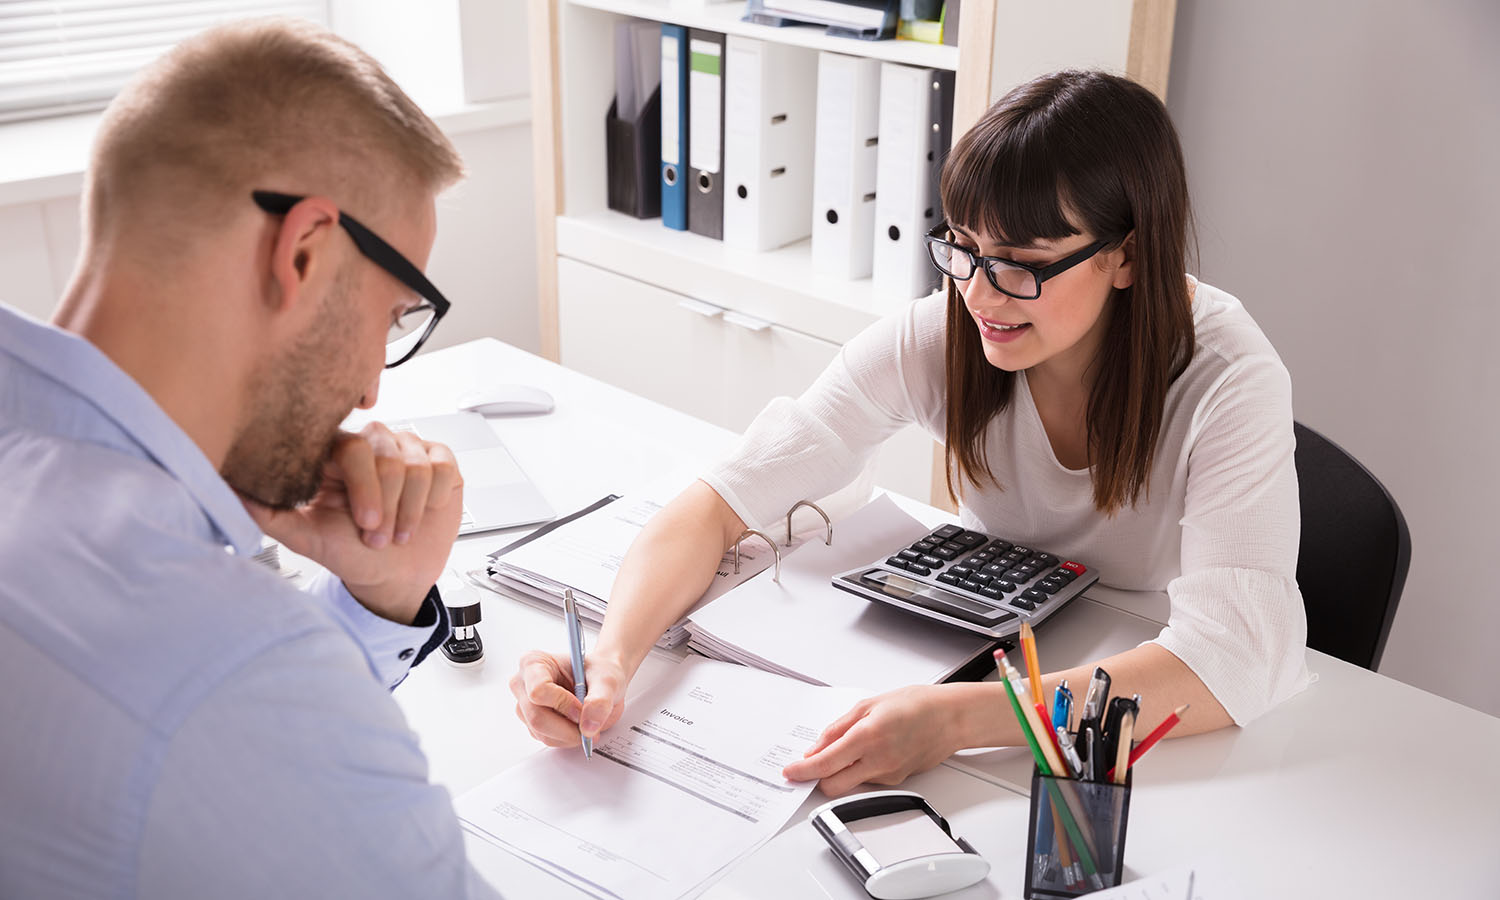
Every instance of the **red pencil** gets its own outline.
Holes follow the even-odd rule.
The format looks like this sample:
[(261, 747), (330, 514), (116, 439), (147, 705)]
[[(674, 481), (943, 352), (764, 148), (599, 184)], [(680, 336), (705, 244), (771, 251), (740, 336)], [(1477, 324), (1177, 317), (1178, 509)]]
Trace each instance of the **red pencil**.
[[(1179, 723), (1181, 714), (1188, 708), (1188, 704), (1179, 707), (1149, 734), (1131, 751), (1127, 764), (1127, 770), (1132, 766), (1156, 743), (1161, 739), (1174, 727)], [(1106, 781), (1113, 781), (1114, 767), (1111, 767), (1106, 776)]]

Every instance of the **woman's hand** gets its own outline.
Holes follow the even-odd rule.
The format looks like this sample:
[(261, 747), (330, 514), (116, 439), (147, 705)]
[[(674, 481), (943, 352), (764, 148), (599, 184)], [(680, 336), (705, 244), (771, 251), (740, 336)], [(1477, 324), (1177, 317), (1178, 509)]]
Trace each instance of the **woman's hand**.
[(864, 782), (895, 786), (912, 774), (932, 768), (960, 749), (958, 714), (948, 685), (921, 685), (898, 689), (860, 702), (824, 730), (816, 744), (808, 750), (803, 759), (784, 767), (783, 776), (792, 781), (820, 780), (820, 789), (830, 797), (840, 796)]
[(516, 714), (536, 739), (552, 747), (580, 746), (580, 734), (593, 738), (616, 722), (622, 714), (628, 679), (618, 662), (596, 655), (585, 655), (585, 678), (588, 688), (586, 701), (580, 701), (574, 694), (571, 661), (567, 655), (531, 650), (521, 658), (518, 670), (509, 682), (517, 701)]

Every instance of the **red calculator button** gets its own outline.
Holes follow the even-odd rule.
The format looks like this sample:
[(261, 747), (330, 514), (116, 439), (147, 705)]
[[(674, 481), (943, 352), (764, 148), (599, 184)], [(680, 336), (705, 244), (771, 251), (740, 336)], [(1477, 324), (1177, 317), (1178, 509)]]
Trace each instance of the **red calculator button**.
[(1075, 562), (1069, 561), (1064, 561), (1059, 566), (1072, 572), (1076, 575), (1082, 575), (1087, 571), (1086, 567)]

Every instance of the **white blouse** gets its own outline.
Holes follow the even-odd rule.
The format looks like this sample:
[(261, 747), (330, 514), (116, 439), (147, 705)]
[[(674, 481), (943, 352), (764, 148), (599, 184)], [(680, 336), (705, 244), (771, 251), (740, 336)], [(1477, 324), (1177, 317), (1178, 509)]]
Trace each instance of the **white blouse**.
[[(1245, 724), (1308, 685), (1305, 661), (1306, 618), (1295, 575), (1300, 527), (1290, 378), (1271, 344), (1235, 297), (1196, 281), (1193, 308), (1196, 344), (1192, 361), (1168, 391), (1163, 428), (1151, 474), (1149, 495), (1109, 518), (1095, 509), (1089, 471), (1066, 469), (1053, 454), (1023, 371), (1016, 380), (1013, 401), (987, 426), (985, 456), (1001, 488), (965, 486), (960, 515), (965, 526), (1076, 558), (1098, 568), (1102, 581), (1088, 592), (1166, 624), (1155, 640), (1194, 671), (1238, 724)], [(914, 302), (855, 336), (800, 399), (776, 398), (752, 423), (733, 454), (703, 477), (750, 527), (769, 527), (798, 499), (826, 496), (854, 480), (882, 442), (909, 423), (918, 423), (940, 441), (944, 438), (945, 297), (940, 294)], [(1170, 610), (1153, 612), (1164, 593)]]

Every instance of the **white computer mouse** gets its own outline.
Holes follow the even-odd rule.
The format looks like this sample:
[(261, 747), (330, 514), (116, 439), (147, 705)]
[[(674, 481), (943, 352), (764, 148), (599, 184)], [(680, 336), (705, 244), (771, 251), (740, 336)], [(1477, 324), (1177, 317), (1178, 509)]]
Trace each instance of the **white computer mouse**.
[(554, 408), (554, 401), (551, 395), (542, 389), (523, 384), (502, 384), (469, 392), (457, 398), (460, 411), (471, 411), (487, 416), (542, 414), (551, 412)]

